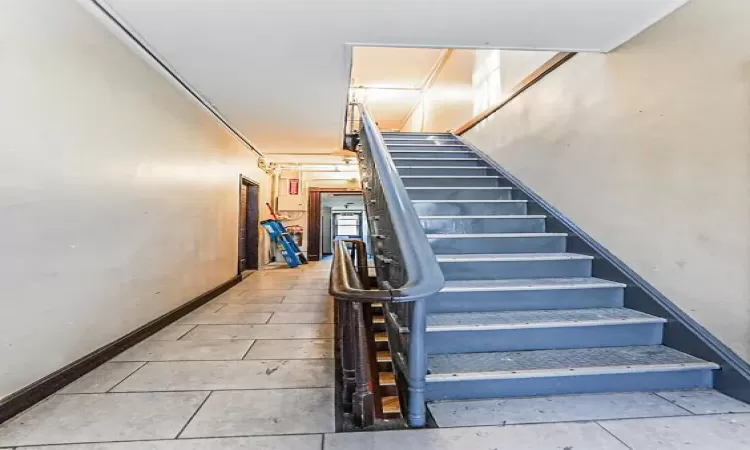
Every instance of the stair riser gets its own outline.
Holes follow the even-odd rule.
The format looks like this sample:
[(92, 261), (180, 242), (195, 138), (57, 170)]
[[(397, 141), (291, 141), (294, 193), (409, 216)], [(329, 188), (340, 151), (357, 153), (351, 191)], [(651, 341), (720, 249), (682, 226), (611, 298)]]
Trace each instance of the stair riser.
[(458, 292), (440, 292), (432, 297), (427, 302), (427, 309), (429, 313), (514, 311), (523, 310), (548, 310), (623, 307), (624, 289), (620, 288), (597, 288), (593, 289), (526, 290), (522, 291), (480, 291)]
[(539, 260), (537, 261), (501, 261), (479, 262), (461, 262), (439, 263), (446, 280), (480, 280), (526, 278), (582, 277), (591, 276), (591, 260)]
[(420, 221), (424, 230), (429, 234), (464, 234), (487, 233), (500, 233), (545, 232), (545, 219), (541, 218), (500, 218), (496, 219), (482, 218), (475, 219), (421, 219)]
[(414, 203), (413, 205), (418, 215), (423, 216), (453, 215), (457, 216), (464, 215), (525, 215), (527, 212), (527, 204), (524, 202), (485, 202), (487, 203), (475, 202), (469, 203), (458, 201), (456, 202), (422, 202)]
[(401, 179), (405, 187), (489, 187), (510, 186), (509, 182), (503, 178), (481, 178), (477, 177), (467, 178), (456, 178), (452, 177), (442, 178), (410, 178), (406, 177)]
[(432, 151), (436, 152), (445, 151), (458, 151), (466, 153), (475, 154), (467, 147), (460, 143), (456, 143), (444, 145), (436, 145), (431, 141), (418, 142), (416, 141), (408, 142), (403, 145), (393, 145), (397, 143), (389, 140), (387, 143), (388, 150), (391, 152), (406, 151)]
[(398, 150), (391, 150), (390, 154), (392, 158), (419, 158), (442, 159), (471, 159), (476, 157), (473, 153), (465, 151), (449, 151), (450, 149), (439, 151), (430, 151), (414, 149), (400, 149)]
[(507, 351), (542, 350), (578, 348), (590, 347), (594, 342), (599, 347), (636, 346), (643, 345), (656, 345), (661, 343), (663, 332), (663, 326), (660, 322), (646, 324), (624, 324), (612, 325), (557, 327), (477, 331), (431, 332), (426, 333), (426, 350), (428, 354), (438, 354)]
[(402, 167), (429, 166), (471, 167), (487, 167), (486, 163), (479, 159), (468, 159), (464, 158), (458, 159), (436, 159), (427, 157), (413, 158), (396, 157), (392, 155), (393, 161), (397, 168)]
[(417, 144), (446, 145), (464, 145), (460, 141), (454, 138), (448, 137), (440, 137), (433, 139), (427, 139), (423, 137), (413, 137), (400, 138), (396, 137), (384, 137), (385, 142), (389, 145), (394, 144)]
[(430, 167), (426, 168), (409, 168), (403, 167), (398, 169), (400, 175), (405, 176), (480, 176), (497, 175), (497, 173), (494, 169), (488, 168), (472, 168), (468, 167), (464, 168), (447, 167), (443, 168)]
[(511, 190), (507, 189), (464, 189), (421, 189), (417, 188), (408, 190), (409, 197), (413, 200), (510, 200), (511, 194)]
[(384, 132), (382, 134), (385, 139), (400, 138), (415, 138), (432, 139), (436, 138), (441, 139), (448, 139), (455, 138), (455, 136), (449, 133), (436, 133), (414, 132)]
[(478, 254), (501, 253), (548, 253), (565, 252), (566, 240), (565, 236), (545, 236), (543, 237), (484, 238), (433, 238), (429, 239), (434, 254)]
[(699, 389), (708, 389), (712, 387), (713, 373), (706, 368), (687, 371), (675, 371), (617, 374), (605, 374), (570, 376), (522, 378), (510, 379), (434, 382), (428, 380), (425, 393), (426, 401), (534, 396), (599, 393)]

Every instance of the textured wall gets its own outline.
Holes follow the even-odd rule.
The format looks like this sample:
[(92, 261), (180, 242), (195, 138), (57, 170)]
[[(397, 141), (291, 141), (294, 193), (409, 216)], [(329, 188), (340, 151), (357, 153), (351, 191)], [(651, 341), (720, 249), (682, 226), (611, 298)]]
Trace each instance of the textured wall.
[(610, 54), (579, 54), (471, 131), (465, 136), (530, 186), (745, 358), (750, 359), (750, 100), (750, 3), (745, 0), (695, 0)]
[(239, 172), (261, 184), (261, 202), (267, 195), (267, 176), (257, 168), (256, 158), (203, 111), (111, 34), (101, 23), (73, 1), (3, 0), (0, 18), (0, 135), (0, 371), (0, 398), (7, 395), (131, 331), (236, 275)]

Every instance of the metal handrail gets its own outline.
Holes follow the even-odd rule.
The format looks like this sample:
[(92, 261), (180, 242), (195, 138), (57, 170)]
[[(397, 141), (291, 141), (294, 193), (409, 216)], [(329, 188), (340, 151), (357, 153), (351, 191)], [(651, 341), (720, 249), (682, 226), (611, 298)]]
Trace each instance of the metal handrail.
[(388, 151), (382, 135), (372, 119), (365, 105), (355, 104), (360, 111), (363, 129), (367, 137), (371, 153), (380, 182), (403, 259), (403, 264), (407, 269), (407, 280), (403, 285), (392, 290), (393, 301), (414, 301), (437, 293), (444, 286), (444, 278), (409, 196)]
[(426, 421), (424, 398), (426, 371), (425, 335), (426, 331), (426, 298), (438, 292), (444, 286), (444, 278), (419, 219), (388, 150), (382, 135), (364, 105), (354, 104), (360, 113), (360, 149), (359, 154), (363, 189), (371, 232), (372, 248), (380, 289), (367, 290), (362, 287), (353, 264), (346, 253), (344, 243), (339, 243), (336, 248), (331, 275), (330, 294), (347, 308), (347, 304), (382, 302), (388, 315), (409, 328), (408, 351), (402, 344), (402, 340), (392, 335), (398, 328), (389, 335), (392, 350), (400, 370), (405, 374), (408, 385), (408, 424), (413, 427), (423, 427)]

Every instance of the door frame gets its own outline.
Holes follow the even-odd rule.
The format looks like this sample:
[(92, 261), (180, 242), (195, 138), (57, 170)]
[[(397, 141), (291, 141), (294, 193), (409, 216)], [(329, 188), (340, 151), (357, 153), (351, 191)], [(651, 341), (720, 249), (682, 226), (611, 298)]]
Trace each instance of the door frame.
[[(242, 206), (241, 201), (242, 200), (241, 191), (244, 185), (248, 187), (248, 194), (247, 198), (248, 204), (247, 215), (250, 216), (250, 207), (251, 201), (250, 188), (257, 188), (257, 195), (255, 196), (258, 221), (260, 218), (260, 184), (244, 175), (240, 174), (238, 188), (238, 219), (237, 226), (238, 234), (237, 275), (241, 274), (240, 256), (241, 254), (241, 241), (239, 233), (239, 228), (241, 221)], [(251, 226), (250, 221), (246, 220), (246, 228), (247, 232), (246, 239), (246, 256), (251, 255), (255, 256), (253, 262), (249, 257), (246, 270), (258, 270), (260, 265), (260, 241), (259, 222), (255, 226)], [(252, 233), (253, 239), (249, 238)], [(253, 244), (254, 249), (249, 245)]]
[(307, 257), (309, 261), (319, 261), (321, 257), (321, 207), (322, 207), (320, 198), (322, 193), (345, 193), (355, 195), (362, 195), (362, 190), (358, 188), (344, 188), (322, 187), (310, 187), (308, 190), (308, 203), (307, 210), (308, 214), (307, 235)]

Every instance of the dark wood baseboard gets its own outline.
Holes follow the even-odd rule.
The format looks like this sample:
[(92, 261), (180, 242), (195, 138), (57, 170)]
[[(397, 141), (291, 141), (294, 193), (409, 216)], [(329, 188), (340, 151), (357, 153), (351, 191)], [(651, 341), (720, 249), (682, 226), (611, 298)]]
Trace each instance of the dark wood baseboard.
[(235, 276), (229, 280), (144, 325), (122, 337), (98, 349), (62, 368), (14, 393), (0, 401), (0, 424), (29, 408), (122, 352), (152, 335), (158, 331), (213, 299), (241, 281), (240, 276)]

